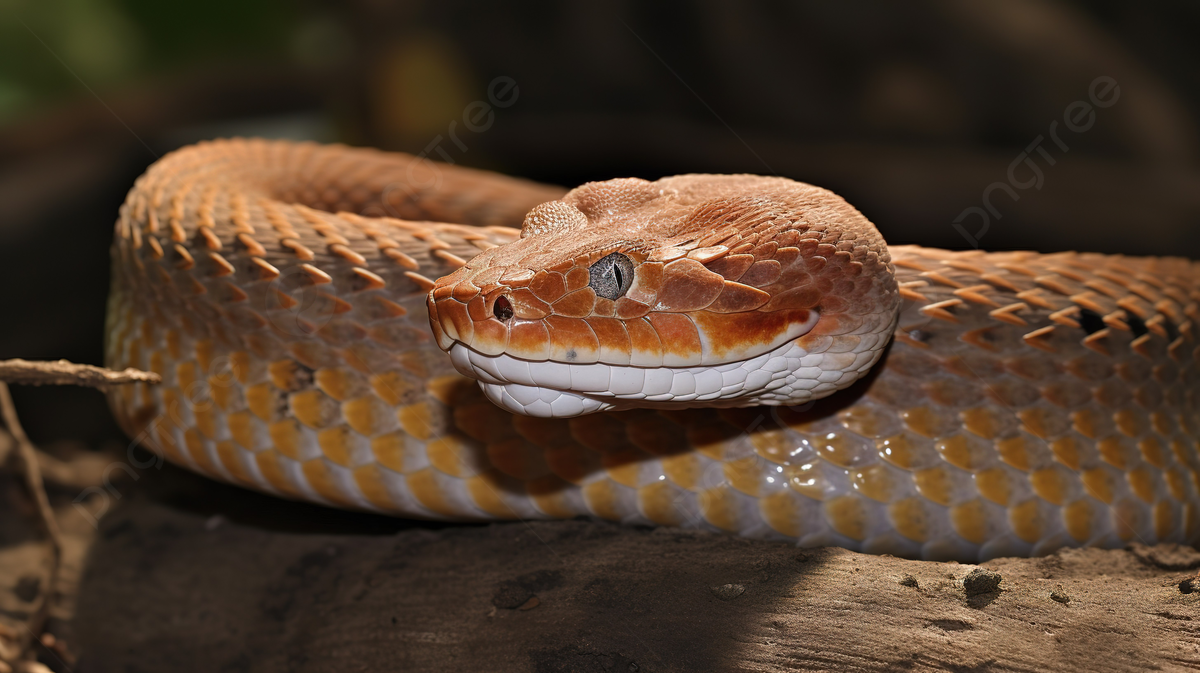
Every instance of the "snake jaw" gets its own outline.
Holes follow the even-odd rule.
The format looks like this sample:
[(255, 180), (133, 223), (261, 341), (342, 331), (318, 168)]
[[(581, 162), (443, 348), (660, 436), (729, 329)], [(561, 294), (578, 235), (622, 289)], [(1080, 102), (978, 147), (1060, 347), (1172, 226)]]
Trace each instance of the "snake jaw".
[[(457, 342), (448, 350), (453, 364), (461, 374), (477, 380), (486, 397), (497, 405), (513, 413), (542, 417), (568, 418), (601, 411), (640, 408), (737, 407), (761, 404), (795, 404), (825, 396), (850, 384), (875, 364), (891, 332), (876, 331), (846, 340), (812, 335), (811, 324), (805, 337), (787, 339), (778, 346), (755, 357), (720, 364), (684, 367), (653, 367), (617, 366), (599, 362), (575, 364), (547, 360), (531, 361), (504, 354), (486, 354)], [(884, 326), (894, 330), (895, 315)]]

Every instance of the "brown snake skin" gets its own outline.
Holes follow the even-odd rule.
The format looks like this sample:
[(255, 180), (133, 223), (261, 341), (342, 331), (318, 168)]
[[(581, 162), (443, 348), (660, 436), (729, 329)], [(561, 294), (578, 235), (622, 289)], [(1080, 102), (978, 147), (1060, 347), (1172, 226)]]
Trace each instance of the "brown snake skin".
[[(1194, 325), (1200, 318), (1200, 265), (1186, 260), (1079, 254), (954, 252), (906, 246), (889, 248), (902, 308), (891, 345), (880, 364), (854, 386), (814, 404), (726, 409), (638, 409), (557, 419), (512, 415), (489, 402), (474, 382), (459, 375), (430, 330), (425, 303), (437, 278), (452, 274), (478, 253), (518, 239), (527, 211), (564, 195), (558, 188), (372, 150), (273, 141), (229, 139), (182, 149), (157, 162), (130, 191), (116, 226), (107, 334), (107, 365), (157, 371), (165, 382), (119, 387), (108, 396), (124, 429), (148, 448), (204, 475), (281, 496), (408, 517), (474, 520), (590, 516), (633, 523), (689, 526), (916, 558), (968, 560), (1048, 553), (1062, 546), (1122, 546), (1130, 541), (1195, 543), (1200, 536), (1200, 375)], [(717, 290), (752, 281), (706, 257), (690, 268)], [(805, 247), (801, 236), (749, 251), (755, 264)], [(699, 249), (697, 241), (680, 240), (678, 257)], [(813, 242), (804, 254), (832, 256)]]

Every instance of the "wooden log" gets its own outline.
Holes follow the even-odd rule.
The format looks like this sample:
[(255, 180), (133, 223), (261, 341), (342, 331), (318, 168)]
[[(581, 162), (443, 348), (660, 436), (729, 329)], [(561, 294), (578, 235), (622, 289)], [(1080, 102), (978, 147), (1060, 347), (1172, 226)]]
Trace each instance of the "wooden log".
[(583, 671), (822, 670), (1090, 671), (1175, 670), (1200, 666), (1200, 586), (1191, 583), (1200, 555), (1188, 548), (1074, 549), (1035, 559), (997, 559), (983, 565), (1000, 575), (999, 591), (968, 596), (962, 581), (976, 566), (871, 556), (833, 548), (804, 550), (779, 542), (745, 540), (723, 534), (628, 527), (582, 520), (481, 525), (421, 525), (285, 502), (210, 483), (166, 467), (140, 481), (103, 520), (81, 590), (76, 626), (81, 669), (201, 671)]

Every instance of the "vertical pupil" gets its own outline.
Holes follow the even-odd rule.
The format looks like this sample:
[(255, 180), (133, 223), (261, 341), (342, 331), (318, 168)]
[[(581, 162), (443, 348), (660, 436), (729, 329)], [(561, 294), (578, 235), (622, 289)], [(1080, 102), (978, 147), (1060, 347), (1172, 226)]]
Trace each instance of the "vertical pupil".
[(612, 269), (617, 287), (619, 292), (622, 285), (622, 274), (620, 268), (614, 264)]

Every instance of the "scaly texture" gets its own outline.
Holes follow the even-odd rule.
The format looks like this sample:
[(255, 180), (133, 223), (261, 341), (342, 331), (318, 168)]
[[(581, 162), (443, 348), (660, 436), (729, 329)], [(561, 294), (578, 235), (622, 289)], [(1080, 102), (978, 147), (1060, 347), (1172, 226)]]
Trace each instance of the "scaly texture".
[(1200, 315), (1200, 265), (1185, 260), (1076, 254), (953, 252), (903, 246), (888, 250), (903, 305), (891, 348), (865, 379), (828, 399), (799, 406), (621, 411), (558, 419), (512, 415), (489, 402), (474, 381), (460, 377), (430, 332), (424, 305), (435, 278), (451, 274), (479, 251), (517, 240), (527, 212), (562, 215), (537, 205), (562, 198), (563, 190), (398, 155), (308, 144), (235, 140), (209, 143), (175, 152), (151, 168), (130, 193), (117, 225), (107, 351), (108, 366), (145, 368), (163, 376), (163, 385), (134, 384), (108, 393), (126, 432), (171, 460), (210, 476), (281, 496), (412, 517), (464, 519), (554, 518), (589, 515), (618, 521), (701, 527), (910, 557), (963, 560), (1044, 553), (1065, 545), (1121, 546), (1129, 541), (1196, 541), (1200, 536), (1200, 387), (1194, 326)]
[(848, 387), (878, 361), (894, 330), (900, 300), (887, 246), (871, 222), (830, 191), (778, 177), (688, 175), (655, 180), (622, 179), (589, 183), (528, 213), (519, 241), (486, 251), (435, 284), (429, 303), (432, 329), (459, 371), (482, 382), (486, 396), (501, 407), (527, 415), (564, 418), (603, 410), (801, 404)]

